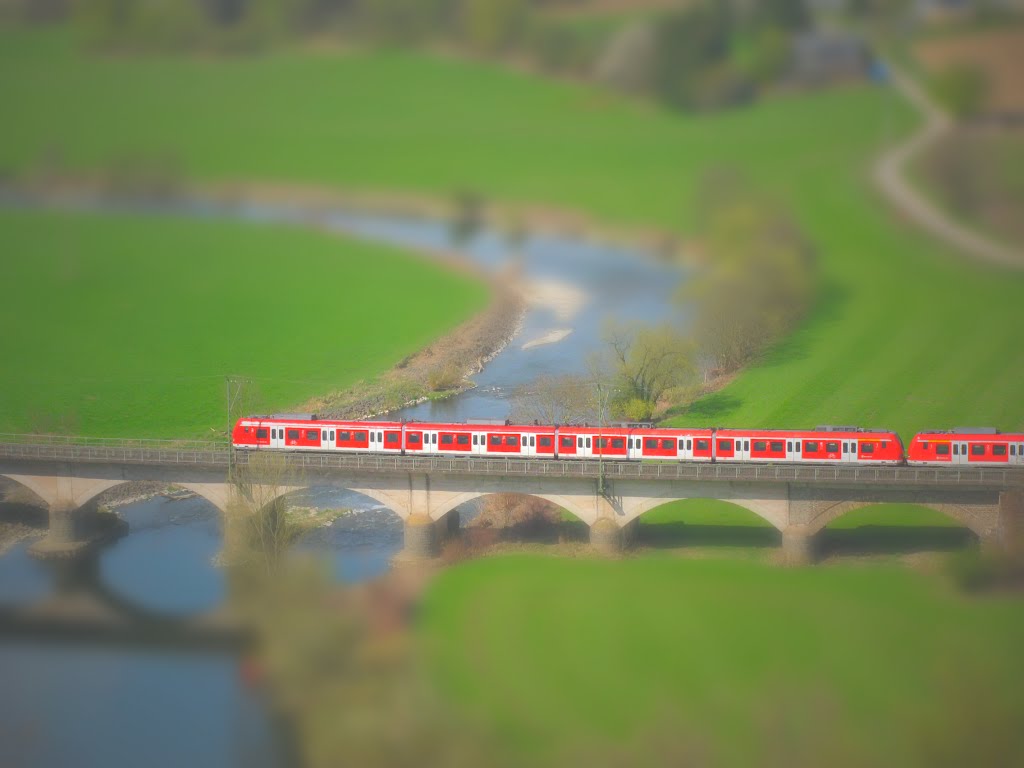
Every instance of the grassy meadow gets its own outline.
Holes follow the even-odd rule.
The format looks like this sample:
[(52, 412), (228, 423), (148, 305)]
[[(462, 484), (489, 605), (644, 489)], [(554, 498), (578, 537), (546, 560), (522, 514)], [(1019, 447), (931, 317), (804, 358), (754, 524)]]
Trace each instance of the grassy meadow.
[(458, 189), (473, 189), (495, 201), (537, 203), (580, 210), (610, 225), (658, 226), (685, 235), (692, 225), (690, 208), (696, 180), (707, 167), (733, 166), (791, 206), (818, 248), (824, 269), (820, 305), (802, 330), (730, 386), (674, 419), (675, 423), (775, 426), (843, 422), (892, 427), (902, 432), (957, 423), (992, 424), (1007, 429), (1024, 428), (1024, 356), (1018, 353), (1024, 277), (970, 264), (905, 224), (876, 197), (867, 177), (868, 162), (882, 143), (913, 128), (915, 117), (893, 94), (875, 86), (858, 86), (777, 98), (746, 109), (688, 118), (648, 105), (630, 103), (589, 87), (550, 82), (478, 62), (398, 51), (357, 51), (346, 54), (289, 52), (239, 59), (97, 57), (78, 54), (69, 35), (60, 32), (7, 32), (0, 35), (0, 96), (11, 116), (0, 131), (0, 168), (11, 174), (30, 173), (45, 156), (82, 171), (107, 167), (126, 156), (174, 156), (187, 176), (197, 179), (302, 182), (448, 197)]
[(939, 581), (894, 566), (785, 569), (732, 559), (686, 559), (652, 556), (617, 562), (506, 555), (464, 564), (440, 574), (422, 609), (422, 644), (434, 675), (469, 715), (492, 725), (523, 765), (556, 754), (555, 764), (626, 765), (898, 766), (1010, 765), (1024, 757), (1024, 742), (1016, 715), (1024, 704), (1024, 681), (1017, 659), (1024, 636), (1024, 615), (1016, 598), (963, 599)]
[[(225, 373), (252, 377), (245, 405), (254, 410), (287, 406), (379, 373), (479, 310), (486, 302), (486, 289), (472, 277), (453, 273), (395, 249), (344, 238), (282, 227), (152, 217), (43, 213), (0, 210), (0, 282), (6, 294), (0, 310), (0, 360), (0, 430), (72, 432), (96, 436), (209, 437), (226, 428)], [(380, 313), (379, 289), (385, 286), (406, 311)]]

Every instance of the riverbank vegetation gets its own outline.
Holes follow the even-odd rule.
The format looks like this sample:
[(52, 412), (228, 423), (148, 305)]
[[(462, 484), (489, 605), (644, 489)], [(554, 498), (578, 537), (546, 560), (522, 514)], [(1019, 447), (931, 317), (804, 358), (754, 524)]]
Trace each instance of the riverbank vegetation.
[[(138, 216), (7, 211), (0, 212), (0, 231), (6, 258), (0, 260), (0, 281), (8, 288), (0, 315), (7, 332), (0, 336), (2, 430), (103, 436), (220, 437), (226, 428), (225, 376), (242, 373), (247, 378), (246, 405), (252, 413), (293, 406), (309, 397), (373, 377), (430, 343), (485, 305), (487, 289), (469, 274), (453, 272), (393, 248), (287, 227)], [(387, 285), (389, 294), (406, 309), (400, 313), (379, 311), (374, 285)], [(442, 305), (432, 300), (435, 294), (447, 297)]]

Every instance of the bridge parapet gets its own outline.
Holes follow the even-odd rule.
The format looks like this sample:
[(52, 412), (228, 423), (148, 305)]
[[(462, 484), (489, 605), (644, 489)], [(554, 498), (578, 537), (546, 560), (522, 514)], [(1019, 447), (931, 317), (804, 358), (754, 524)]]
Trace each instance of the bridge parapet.
[[(281, 453), (288, 469), (315, 474), (351, 471), (400, 474), (446, 474), (564, 478), (639, 479), (657, 481), (697, 481), (855, 485), (875, 485), (933, 487), (1024, 488), (1024, 468), (929, 467), (890, 466), (868, 467), (663, 462), (658, 463), (504, 458), (315, 453)], [(19, 441), (7, 441), (11, 436), (0, 435), (0, 457), (12, 460), (214, 467), (247, 466), (254, 452), (232, 450), (220, 443), (93, 439), (80, 443), (70, 442), (71, 438), (48, 438), (48, 442), (31, 442), (36, 436), (19, 436)]]

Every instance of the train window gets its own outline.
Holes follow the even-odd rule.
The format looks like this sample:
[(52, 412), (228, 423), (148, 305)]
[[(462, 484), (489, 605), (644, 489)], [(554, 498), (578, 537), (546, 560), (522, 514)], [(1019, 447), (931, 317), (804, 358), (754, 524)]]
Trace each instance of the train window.
[(583, 437), (579, 436), (581, 437), (577, 437), (577, 448), (582, 448), (583, 446)]
[(441, 445), (452, 445), (454, 441), (453, 435), (449, 434), (441, 434)]
[(1015, 444), (1011, 444), (1010, 449), (1010, 454), (1011, 456), (1016, 454), (1016, 446)]
[(608, 438), (601, 437), (595, 439), (595, 444), (597, 448), (603, 449), (607, 448), (608, 444)]
[(767, 441), (754, 441), (754, 451), (765, 451), (767, 448)]
[(549, 436), (540, 436), (538, 439), (540, 447), (552, 447), (552, 438)]
[[(685, 449), (688, 450), (692, 450), (692, 439), (687, 439), (685, 443)], [(682, 447), (682, 444), (679, 446)]]
[(708, 450), (710, 446), (709, 440), (703, 439), (697, 439), (696, 442), (696, 449), (701, 451)]
[(953, 444), (953, 454), (955, 455), (959, 455), (959, 444)]
[(929, 447), (929, 443), (926, 441), (922, 441), (921, 446), (922, 450), (927, 451)]
[(351, 432), (347, 431), (339, 431), (337, 435), (338, 441), (351, 441)]
[(992, 451), (993, 455), (998, 456), (1004, 456), (1007, 454), (1006, 445), (992, 445)]
[(804, 446), (805, 452), (810, 453), (814, 453), (818, 452), (819, 446), (818, 441), (805, 441)]
[(645, 447), (648, 449), (657, 449), (658, 445), (658, 441), (655, 439), (645, 439)]
[(971, 444), (971, 455), (979, 456), (980, 455), (984, 455), (985, 451), (985, 446), (982, 444)]
[(498, 435), (490, 435), (490, 444), (494, 446), (501, 446), (501, 437)]
[(826, 452), (839, 452), (839, 442), (826, 442)]
[(327, 441), (327, 430), (322, 430), (321, 433), (321, 440), (323, 441)]
[(510, 446), (519, 446), (519, 436), (515, 435), (510, 435), (506, 437), (506, 444)]
[(268, 431), (266, 428), (257, 428), (256, 435), (257, 439), (266, 439)]
[(770, 450), (773, 452), (779, 452), (783, 451), (783, 441), (772, 441), (770, 444)]
[(676, 446), (676, 443), (674, 439), (665, 439), (661, 441), (661, 445), (662, 449), (667, 450), (675, 450)]
[(472, 440), (472, 444), (475, 446), (479, 444), (478, 441), (478, 436), (474, 434)]
[(431, 443), (435, 445), (437, 444), (437, 433), (433, 433), (431, 436)]
[(721, 451), (732, 452), (732, 440), (719, 440), (718, 449)]
[(329, 438), (330, 442), (334, 442), (335, 438), (335, 431), (331, 429), (330, 433), (330, 437)]
[(885, 449), (888, 447), (888, 441), (882, 441), (881, 446), (884, 450)]
[(399, 434), (396, 432), (386, 433), (386, 438), (385, 442), (390, 443), (398, 443), (400, 442), (399, 438)]
[(623, 448), (625, 444), (623, 438), (612, 438), (612, 447), (619, 449)]
[(787, 449), (786, 447), (787, 452), (791, 452), (794, 450), (792, 441), (787, 441)]
[(863, 442), (860, 448), (861, 452), (865, 454), (870, 454), (874, 453), (875, 449), (875, 444), (868, 442)]
[(531, 447), (535, 447), (535, 436), (531, 435), (529, 439), (529, 443)]
[(950, 451), (950, 445), (941, 443), (940, 444), (936, 444), (935, 449), (937, 455), (949, 455)]
[(275, 429), (271, 429), (271, 438), (276, 440), (277, 436), (277, 430)]
[(299, 429), (287, 429), (287, 435), (288, 439), (293, 440), (299, 440)]
[(460, 434), (456, 436), (456, 443), (460, 445), (468, 445), (470, 441), (469, 435), (464, 434)]
[(319, 430), (306, 430), (306, 439), (310, 441), (315, 441), (319, 439)]
[(360, 441), (367, 441), (367, 433), (363, 431), (353, 433), (353, 439)]
[(562, 436), (560, 442), (560, 446), (563, 448), (573, 448), (573, 438), (570, 436)]
[(409, 444), (420, 444), (421, 440), (421, 436), (418, 434), (411, 433), (407, 435)]
[(587, 448), (591, 448), (592, 447), (591, 442), (591, 438), (586, 436), (585, 440), (585, 444)]

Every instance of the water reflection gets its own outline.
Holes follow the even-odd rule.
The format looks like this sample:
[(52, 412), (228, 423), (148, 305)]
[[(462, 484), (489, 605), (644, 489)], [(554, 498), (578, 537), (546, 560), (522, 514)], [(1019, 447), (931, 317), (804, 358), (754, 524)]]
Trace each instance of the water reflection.
[[(232, 653), (204, 651), (173, 639), (182, 633), (180, 619), (220, 605), (225, 599), (225, 578), (213, 561), (222, 544), (218, 512), (202, 499), (169, 500), (159, 497), (122, 508), (131, 533), (91, 560), (43, 564), (29, 556), (27, 541), (14, 547), (0, 558), (0, 603), (41, 611), (44, 621), (32, 630), (32, 640), (19, 639), (8, 622), (0, 649), (0, 765), (51, 767), (73, 765), (122, 766), (279, 766), (285, 764), (263, 701), (242, 683), (238, 661)], [(54, 632), (52, 619), (64, 616), (68, 628)], [(176, 650), (153, 650), (164, 642)]]

